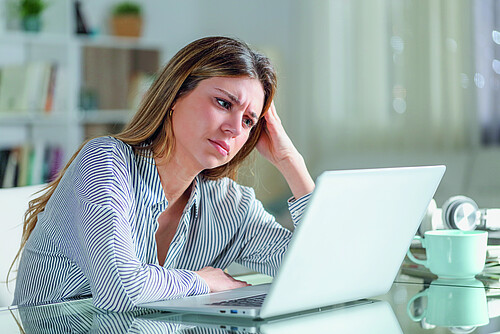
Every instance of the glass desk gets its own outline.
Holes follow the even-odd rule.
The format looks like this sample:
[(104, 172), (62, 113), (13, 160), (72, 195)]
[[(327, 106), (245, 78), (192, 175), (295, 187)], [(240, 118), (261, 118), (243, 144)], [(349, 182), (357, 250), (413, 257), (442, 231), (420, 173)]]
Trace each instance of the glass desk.
[(93, 307), (91, 299), (83, 299), (33, 307), (13, 307), (0, 309), (0, 327), (2, 333), (187, 333), (385, 333), (500, 333), (500, 285), (496, 282), (488, 282), (476, 280), (458, 281), (451, 285), (449, 281), (414, 277), (400, 273), (387, 294), (370, 299), (326, 308), (318, 311), (263, 321), (254, 321), (241, 319), (157, 312), (143, 309), (134, 312), (118, 313), (105, 312)]

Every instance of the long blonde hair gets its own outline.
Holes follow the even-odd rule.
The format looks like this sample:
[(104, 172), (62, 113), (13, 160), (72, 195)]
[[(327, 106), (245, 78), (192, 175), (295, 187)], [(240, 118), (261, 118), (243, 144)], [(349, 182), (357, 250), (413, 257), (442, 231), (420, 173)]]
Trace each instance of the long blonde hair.
[[(177, 99), (193, 90), (200, 81), (213, 77), (248, 77), (257, 79), (261, 82), (264, 92), (264, 105), (259, 121), (252, 130), (246, 143), (234, 157), (227, 163), (216, 168), (202, 171), (202, 175), (210, 179), (216, 179), (224, 177), (235, 178), (239, 166), (255, 147), (262, 131), (266, 128), (263, 116), (270, 106), (276, 90), (277, 84), (276, 72), (268, 58), (259, 53), (254, 51), (245, 43), (232, 38), (216, 36), (204, 38), (194, 41), (183, 48), (169, 61), (145, 95), (137, 112), (122, 132), (112, 136), (133, 147), (138, 154), (144, 152), (151, 151), (155, 157), (169, 158), (173, 148), (175, 139), (173, 134), (170, 111)], [(46, 204), (56, 189), (63, 175), (86, 143), (83, 143), (56, 178), (41, 191), (42, 195), (29, 202), (29, 207), (25, 215), (21, 244), (7, 275), (7, 281), (14, 265), (19, 258), (23, 248), (36, 225), (38, 214), (45, 210)]]

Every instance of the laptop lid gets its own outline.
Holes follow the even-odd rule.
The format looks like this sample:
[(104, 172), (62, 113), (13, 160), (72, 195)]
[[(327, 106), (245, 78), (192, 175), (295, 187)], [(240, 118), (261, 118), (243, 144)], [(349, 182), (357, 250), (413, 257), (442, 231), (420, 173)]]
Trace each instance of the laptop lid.
[(260, 317), (265, 318), (383, 294), (389, 290), (420, 223), (445, 171), (445, 166), (427, 166), (337, 171), (327, 171), (320, 175), (316, 183), (316, 188), (300, 224), (296, 229), (284, 259), (261, 309)]
[[(253, 318), (267, 318), (309, 310), (384, 294), (389, 290), (403, 260), (407, 250), (445, 171), (445, 166), (427, 166), (323, 172), (317, 180), (315, 190), (302, 219), (294, 234), (280, 268), (268, 292), (269, 285), (252, 286), (205, 295), (146, 303), (137, 306), (171, 311), (204, 313)], [(269, 292), (261, 307), (250, 307), (218, 306), (216, 302), (259, 294)]]

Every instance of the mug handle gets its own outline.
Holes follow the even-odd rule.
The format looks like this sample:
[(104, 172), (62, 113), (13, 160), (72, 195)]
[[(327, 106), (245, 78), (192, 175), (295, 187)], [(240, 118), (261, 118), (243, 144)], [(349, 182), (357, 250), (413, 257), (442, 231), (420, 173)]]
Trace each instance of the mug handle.
[[(412, 261), (418, 264), (420, 264), (427, 267), (427, 262), (426, 260), (422, 260), (415, 258), (411, 252), (411, 249), (408, 249), (407, 254), (408, 258)], [(414, 236), (414, 240), (417, 240), (421, 242), (422, 243), (422, 247), (425, 248), (425, 243), (423, 238), (419, 236)]]
[(426, 315), (427, 309), (424, 309), (421, 315), (417, 316), (413, 315), (413, 313), (411, 311), (411, 307), (414, 301), (419, 298), (427, 296), (428, 292), (428, 289), (425, 290), (413, 296), (410, 300), (407, 305), (407, 313), (411, 320), (418, 322), (422, 320)]

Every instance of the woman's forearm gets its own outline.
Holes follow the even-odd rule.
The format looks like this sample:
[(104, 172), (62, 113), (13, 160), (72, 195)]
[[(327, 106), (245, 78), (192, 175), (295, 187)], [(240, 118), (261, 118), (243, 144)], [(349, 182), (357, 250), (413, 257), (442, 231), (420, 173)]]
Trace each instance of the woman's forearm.
[(287, 182), (290, 189), (294, 197), (297, 199), (303, 196), (312, 192), (315, 188), (315, 184), (307, 169), (304, 159), (301, 154), (297, 152), (289, 158), (282, 161), (276, 166), (283, 176)]

